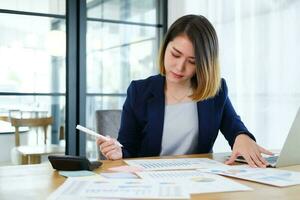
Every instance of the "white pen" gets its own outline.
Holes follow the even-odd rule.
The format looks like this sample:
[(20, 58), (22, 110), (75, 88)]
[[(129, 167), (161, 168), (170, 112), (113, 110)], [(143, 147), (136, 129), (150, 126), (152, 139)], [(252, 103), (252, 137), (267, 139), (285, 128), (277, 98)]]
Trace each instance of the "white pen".
[[(109, 138), (106, 137), (91, 130), (87, 128), (80, 125), (77, 125), (76, 128), (77, 129), (87, 134), (100, 138), (106, 141), (109, 141)], [(121, 145), (117, 140), (116, 143), (116, 144), (121, 147), (123, 147), (122, 143)]]

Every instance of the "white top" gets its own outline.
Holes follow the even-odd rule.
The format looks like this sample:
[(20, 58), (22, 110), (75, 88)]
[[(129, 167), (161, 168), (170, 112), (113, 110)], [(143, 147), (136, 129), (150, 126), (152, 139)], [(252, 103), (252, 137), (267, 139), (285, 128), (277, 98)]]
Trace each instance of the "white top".
[(173, 155), (192, 154), (196, 152), (198, 141), (198, 121), (197, 102), (185, 102), (183, 103), (166, 105), (165, 108), (164, 125), (163, 129), (162, 146), (160, 156), (168, 155)]

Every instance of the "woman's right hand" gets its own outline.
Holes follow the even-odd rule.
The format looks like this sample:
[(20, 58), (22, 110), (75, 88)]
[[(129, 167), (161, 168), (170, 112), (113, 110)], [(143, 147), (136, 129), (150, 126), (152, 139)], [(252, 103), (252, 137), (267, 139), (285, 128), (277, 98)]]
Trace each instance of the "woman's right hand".
[(109, 139), (111, 140), (106, 141), (99, 138), (97, 140), (97, 145), (98, 145), (101, 152), (108, 160), (115, 160), (122, 159), (122, 150), (121, 148), (117, 143), (116, 139), (112, 138)]

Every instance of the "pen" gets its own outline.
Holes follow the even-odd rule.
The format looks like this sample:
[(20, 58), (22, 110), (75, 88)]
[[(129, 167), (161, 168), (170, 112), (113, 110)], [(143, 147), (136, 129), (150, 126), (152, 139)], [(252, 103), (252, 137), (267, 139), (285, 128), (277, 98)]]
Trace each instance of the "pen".
[[(102, 138), (100, 139), (107, 141), (110, 139), (106, 137), (91, 130), (87, 128), (80, 125), (77, 125), (76, 128), (77, 129), (87, 134), (94, 136), (98, 138)], [(123, 145), (121, 144), (117, 141), (116, 140), (116, 144), (121, 147), (123, 147)]]

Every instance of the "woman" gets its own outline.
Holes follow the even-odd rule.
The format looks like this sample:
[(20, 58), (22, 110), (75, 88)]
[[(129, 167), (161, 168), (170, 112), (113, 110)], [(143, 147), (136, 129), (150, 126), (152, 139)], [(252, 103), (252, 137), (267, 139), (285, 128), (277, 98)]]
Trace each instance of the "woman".
[(256, 144), (254, 136), (249, 132), (234, 110), (228, 96), (228, 92), (225, 80), (220, 78), (220, 72), (218, 60), (218, 41), (216, 33), (211, 23), (204, 16), (187, 15), (178, 19), (168, 30), (161, 48), (159, 59), (160, 75), (152, 76), (144, 80), (132, 81), (127, 92), (127, 97), (123, 107), (118, 140), (124, 147), (117, 146), (115, 139), (107, 141), (98, 140), (97, 142), (103, 155), (112, 160), (124, 158), (167, 155), (202, 153), (212, 152), (213, 145), (220, 129), (233, 150), (232, 157), (225, 163), (232, 164), (237, 156), (242, 155), (251, 167), (266, 167), (267, 163), (260, 153), (273, 154)]

